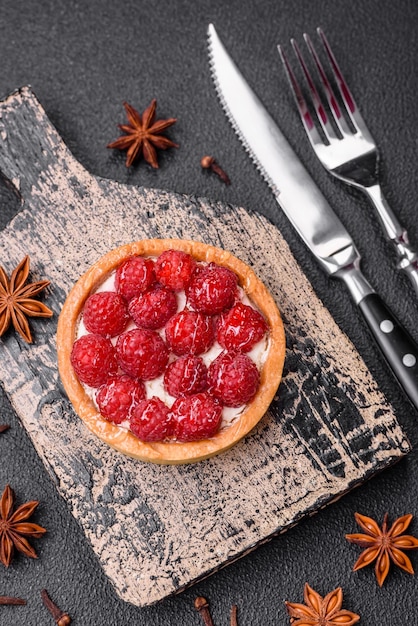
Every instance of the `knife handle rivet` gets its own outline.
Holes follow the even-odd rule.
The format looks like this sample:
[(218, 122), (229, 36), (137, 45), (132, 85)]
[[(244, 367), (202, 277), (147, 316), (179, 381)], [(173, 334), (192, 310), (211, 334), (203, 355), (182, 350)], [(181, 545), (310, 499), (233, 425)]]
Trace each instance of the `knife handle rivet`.
[(380, 324), (380, 329), (383, 333), (387, 334), (392, 332), (394, 328), (394, 325), (392, 321), (387, 319), (385, 320), (383, 320)]
[(407, 353), (409, 354), (405, 354), (402, 359), (403, 364), (407, 367), (413, 367), (416, 363), (416, 358), (413, 354)]

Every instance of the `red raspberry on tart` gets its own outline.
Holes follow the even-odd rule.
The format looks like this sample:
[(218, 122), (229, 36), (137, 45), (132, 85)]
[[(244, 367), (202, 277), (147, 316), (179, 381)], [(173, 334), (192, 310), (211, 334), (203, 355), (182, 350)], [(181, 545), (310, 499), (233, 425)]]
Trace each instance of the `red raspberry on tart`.
[(142, 381), (134, 379), (127, 375), (116, 375), (109, 378), (104, 385), (100, 387), (96, 395), (96, 399), (101, 415), (106, 419), (118, 425), (129, 418), (134, 408), (139, 402), (145, 398), (145, 387)]
[(218, 432), (222, 418), (222, 404), (215, 398), (207, 393), (199, 393), (186, 397), (177, 399), (173, 405), (171, 411), (171, 415), (174, 422), (174, 431), (176, 439), (183, 442), (192, 441), (196, 441), (212, 437)]
[(156, 286), (146, 292), (132, 298), (129, 303), (129, 313), (137, 325), (143, 328), (154, 330), (162, 328), (177, 310), (177, 299), (174, 292), (161, 286)]
[(186, 288), (190, 282), (194, 271), (196, 267), (196, 263), (192, 256), (180, 250), (175, 250), (171, 249), (163, 252), (158, 258), (155, 265), (155, 271), (157, 279), (160, 283), (169, 288), (175, 290), (182, 290)]
[(73, 345), (70, 358), (72, 366), (80, 381), (91, 387), (97, 387), (105, 383), (109, 377), (117, 372), (117, 363), (115, 350), (110, 341), (100, 335), (94, 334), (89, 334), (80, 337)]
[[(66, 300), (58, 322), (57, 347), (59, 370), (66, 391), (77, 413), (94, 434), (120, 452), (140, 460), (158, 463), (183, 463), (199, 461), (226, 450), (251, 431), (267, 410), (279, 384), (284, 361), (285, 343), (282, 320), (272, 297), (250, 267), (226, 251), (198, 242), (154, 239), (135, 242), (113, 250), (100, 259), (79, 279)], [(112, 313), (119, 308), (120, 315)]]
[(166, 345), (160, 336), (154, 331), (137, 328), (125, 332), (118, 337), (116, 348), (117, 361), (122, 370), (130, 376), (139, 378), (145, 381), (153, 379), (161, 375), (164, 371), (168, 361), (169, 355)]
[(186, 396), (198, 393), (206, 390), (208, 385), (207, 376), (207, 368), (202, 358), (191, 355), (187, 355), (179, 358), (168, 365), (164, 374), (164, 388), (171, 396), (176, 397)]
[(237, 292), (237, 277), (235, 273), (228, 268), (220, 266), (215, 263), (210, 263), (209, 265), (201, 267), (193, 276), (191, 281), (186, 291), (189, 303), (195, 310), (208, 315), (215, 315), (221, 313), (232, 306), (235, 300)]
[(154, 269), (154, 262), (152, 259), (134, 256), (129, 258), (118, 267), (116, 271), (115, 281), (116, 291), (128, 301), (135, 296), (146, 291), (155, 283), (156, 279)]
[(215, 326), (212, 318), (201, 313), (194, 311), (183, 310), (172, 317), (168, 322), (165, 329), (166, 339), (168, 345), (172, 352), (178, 356), (188, 354), (199, 355), (204, 353), (212, 347), (215, 337)]
[(231, 351), (222, 353), (210, 364), (208, 375), (209, 387), (215, 397), (219, 399), (225, 406), (232, 407), (238, 407), (251, 401), (258, 389), (260, 377), (259, 372), (254, 362), (245, 354)]
[(86, 301), (83, 312), (83, 321), (87, 330), (91, 333), (99, 334), (108, 337), (113, 337), (120, 334), (125, 328), (129, 320), (129, 316), (125, 301), (120, 295), (114, 292), (106, 292), (93, 293)]
[(227, 312), (220, 317), (217, 326), (217, 339), (220, 345), (229, 350), (238, 350), (244, 352), (250, 351), (264, 336), (268, 329), (267, 323), (261, 313), (252, 307), (239, 302)]
[(133, 434), (141, 440), (147, 442), (156, 442), (165, 440), (173, 435), (173, 421), (169, 407), (158, 397), (153, 397), (150, 399), (145, 399), (137, 404), (133, 409), (130, 421), (130, 429)]

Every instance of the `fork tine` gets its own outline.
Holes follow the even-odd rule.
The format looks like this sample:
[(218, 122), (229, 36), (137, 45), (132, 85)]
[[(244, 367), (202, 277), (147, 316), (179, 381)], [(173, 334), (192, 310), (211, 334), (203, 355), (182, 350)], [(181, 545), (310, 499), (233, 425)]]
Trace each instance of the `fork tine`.
[(360, 131), (359, 125), (366, 129), (364, 121), (359, 111), (353, 96), (345, 80), (333, 53), (329, 43), (322, 29), (318, 26), (317, 33), (321, 40), (328, 58), (342, 99), (348, 114), (353, 125), (357, 131)]
[(311, 98), (318, 120), (327, 139), (330, 144), (333, 139), (338, 139), (334, 129), (331, 124), (328, 116), (307, 66), (300, 50), (295, 40), (291, 38), (291, 42), (294, 52), (302, 70), (309, 88)]
[(324, 70), (321, 62), (308, 34), (305, 33), (303, 36), (316, 67), (322, 83), (327, 100), (329, 108), (333, 116), (333, 118), (338, 128), (342, 135), (347, 134), (352, 134), (342, 113), (331, 85)]
[(315, 125), (298, 82), (285, 53), (282, 47), (278, 44), (278, 49), (292, 92), (294, 96), (301, 119), (306, 132), (313, 146), (323, 143), (321, 138)]

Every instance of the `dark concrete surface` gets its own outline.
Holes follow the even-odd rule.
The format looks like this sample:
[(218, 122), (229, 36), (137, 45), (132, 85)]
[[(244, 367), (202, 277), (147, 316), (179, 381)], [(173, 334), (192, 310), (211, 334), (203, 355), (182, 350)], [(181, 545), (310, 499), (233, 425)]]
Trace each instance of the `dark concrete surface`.
[[(33, 542), (40, 557), (36, 561), (18, 556), (8, 570), (0, 566), (0, 595), (18, 595), (27, 599), (27, 607), (0, 607), (0, 626), (46, 626), (53, 623), (40, 602), (40, 590), (46, 587), (57, 602), (72, 615), (74, 625), (197, 625), (203, 622), (192, 606), (196, 595), (208, 597), (216, 626), (228, 625), (230, 604), (238, 604), (239, 626), (289, 624), (283, 601), (302, 601), (305, 581), (322, 594), (342, 585), (345, 607), (361, 615), (361, 623), (368, 626), (418, 624), (417, 578), (393, 568), (382, 590), (377, 585), (372, 568), (351, 572), (360, 550), (346, 542), (343, 534), (357, 531), (353, 515), (356, 510), (381, 520), (387, 510), (392, 519), (409, 512), (415, 516), (409, 531), (418, 536), (418, 498), (417, 415), (394, 381), (343, 287), (325, 277), (278, 209), (273, 196), (252, 165), (226, 119), (217, 100), (208, 70), (205, 29), (213, 21), (222, 39), (354, 237), (363, 256), (363, 271), (417, 340), (417, 298), (406, 281), (395, 269), (395, 260), (365, 199), (331, 179), (316, 161), (305, 138), (275, 48), (279, 41), (289, 49), (289, 39), (306, 31), (313, 35), (318, 24), (325, 30), (382, 154), (382, 185), (391, 204), (418, 247), (417, 192), (417, 102), (418, 6), (414, 0), (371, 0), (367, 2), (287, 0), (177, 1), (172, 2), (44, 0), (37, 2), (2, 0), (0, 4), (0, 97), (30, 83), (51, 120), (77, 159), (93, 174), (131, 184), (202, 196), (259, 211), (277, 224), (315, 288), (343, 330), (349, 335), (393, 406), (414, 448), (406, 459), (311, 518), (176, 597), (142, 610), (118, 600), (82, 533), (64, 505), (3, 392), (0, 396), (0, 423), (11, 423), (11, 429), (0, 437), (0, 489), (10, 482), (21, 502), (31, 499), (41, 500), (34, 519), (48, 529), (48, 535)], [(106, 144), (118, 136), (117, 123), (124, 122), (123, 99), (139, 109), (145, 108), (153, 97), (158, 99), (158, 117), (178, 117), (170, 135), (181, 147), (160, 154), (160, 170), (154, 170), (143, 162), (127, 171), (123, 155), (106, 149)], [(19, 202), (4, 182), (0, 186), (0, 228), (19, 210)], [(199, 167), (202, 155), (212, 153), (232, 178), (230, 187)], [(418, 569), (418, 554), (409, 553), (414, 566)]]

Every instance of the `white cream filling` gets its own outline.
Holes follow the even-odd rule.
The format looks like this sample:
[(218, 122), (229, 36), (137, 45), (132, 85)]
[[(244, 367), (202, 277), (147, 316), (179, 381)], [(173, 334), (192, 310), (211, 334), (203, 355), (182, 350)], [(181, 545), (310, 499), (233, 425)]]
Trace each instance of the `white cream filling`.
[[(162, 375), (149, 381), (144, 381), (147, 398), (158, 397), (170, 408), (176, 399), (165, 390), (163, 383), (164, 373)], [(254, 362), (260, 371), (268, 356), (270, 343), (268, 334), (266, 334), (261, 341), (256, 344), (247, 354)], [(239, 407), (223, 407), (222, 416), (221, 429), (226, 428), (239, 418), (245, 409), (247, 405), (245, 404)], [(213, 361), (223, 350), (222, 346), (216, 341), (206, 353), (199, 355), (208, 368)], [(106, 291), (116, 291), (115, 286), (115, 271), (96, 289), (95, 293)], [(86, 394), (91, 398), (96, 408), (100, 413), (96, 400), (97, 389), (84, 384), (82, 384)], [(244, 304), (258, 310), (248, 297), (242, 288), (238, 287), (240, 301)], [(177, 312), (182, 311), (186, 303), (186, 296), (184, 291), (176, 292), (178, 304)], [(81, 314), (77, 328), (76, 339), (88, 333), (85, 327)], [(129, 420), (126, 420), (117, 426), (124, 430), (129, 430)], [(128, 325), (123, 332), (137, 327), (133, 320)], [(165, 334), (164, 329), (156, 331), (165, 340)], [(112, 345), (117, 343), (118, 336), (111, 338)], [(175, 360), (177, 357), (171, 353), (170, 361)]]

